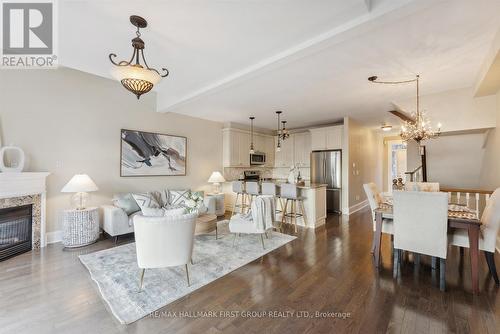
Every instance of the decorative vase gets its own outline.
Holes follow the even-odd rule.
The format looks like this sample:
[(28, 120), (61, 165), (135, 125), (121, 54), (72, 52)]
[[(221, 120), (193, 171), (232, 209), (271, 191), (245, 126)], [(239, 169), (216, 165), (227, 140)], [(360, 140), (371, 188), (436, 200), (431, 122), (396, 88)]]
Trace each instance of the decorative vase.
[[(13, 146), (6, 146), (1, 148), (0, 149), (0, 171), (7, 173), (19, 173), (23, 171), (25, 160), (25, 156), (24, 152), (21, 148)], [(6, 159), (9, 158), (9, 161)]]

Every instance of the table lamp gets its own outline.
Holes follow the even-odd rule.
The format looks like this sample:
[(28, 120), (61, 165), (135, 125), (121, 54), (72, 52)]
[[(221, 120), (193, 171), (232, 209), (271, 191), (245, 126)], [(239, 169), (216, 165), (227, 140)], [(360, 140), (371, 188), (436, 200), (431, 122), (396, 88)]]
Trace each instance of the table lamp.
[(217, 171), (214, 171), (208, 180), (208, 182), (213, 184), (213, 191), (216, 195), (217, 194), (220, 192), (220, 183), (225, 182), (225, 180), (221, 173)]
[(98, 187), (96, 185), (88, 175), (84, 174), (78, 174), (73, 176), (69, 182), (62, 188), (61, 192), (75, 193), (72, 197), (72, 202), (76, 207), (77, 210), (81, 210), (85, 209), (85, 206), (88, 199), (88, 192), (98, 191)]

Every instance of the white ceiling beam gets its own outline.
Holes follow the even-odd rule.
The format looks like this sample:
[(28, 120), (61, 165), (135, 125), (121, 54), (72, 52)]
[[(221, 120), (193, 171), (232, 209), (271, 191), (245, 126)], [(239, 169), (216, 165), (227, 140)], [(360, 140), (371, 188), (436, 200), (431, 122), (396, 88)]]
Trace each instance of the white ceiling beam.
[[(161, 91), (159, 95), (158, 108), (158, 112), (168, 112), (173, 111), (177, 108), (186, 104), (191, 101), (222, 89), (227, 86), (241, 81), (264, 70), (268, 70), (275, 66), (278, 66), (321, 50), (349, 38), (350, 34), (356, 35), (362, 32), (367, 32), (381, 25), (392, 22), (397, 17), (403, 17), (429, 6), (433, 5), (433, 0), (398, 0), (382, 3), (372, 9), (372, 11), (360, 16), (355, 19), (333, 29), (320, 34), (312, 38), (240, 70), (181, 97), (173, 102), (163, 102)], [(394, 16), (388, 17), (390, 12), (395, 12)]]

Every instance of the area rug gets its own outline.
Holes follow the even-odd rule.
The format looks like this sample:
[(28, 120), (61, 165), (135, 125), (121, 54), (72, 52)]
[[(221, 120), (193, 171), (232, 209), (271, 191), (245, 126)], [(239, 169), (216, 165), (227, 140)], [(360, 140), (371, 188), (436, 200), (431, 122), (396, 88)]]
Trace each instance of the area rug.
[(89, 271), (92, 279), (97, 283), (100, 292), (115, 317), (123, 324), (129, 324), (142, 318), (147, 315), (254, 260), (295, 239), (296, 237), (274, 232), (271, 238), (265, 240), (265, 251), (262, 247), (259, 235), (241, 235), (233, 248), (233, 235), (225, 235), (216, 240), (214, 234), (205, 234), (196, 236), (193, 257), (194, 265), (189, 264), (189, 270), (191, 286), (187, 285), (184, 266), (159, 269), (149, 269), (145, 271), (143, 290), (139, 291), (139, 277), (140, 271), (137, 265), (135, 243), (128, 244), (84, 255), (78, 256)]

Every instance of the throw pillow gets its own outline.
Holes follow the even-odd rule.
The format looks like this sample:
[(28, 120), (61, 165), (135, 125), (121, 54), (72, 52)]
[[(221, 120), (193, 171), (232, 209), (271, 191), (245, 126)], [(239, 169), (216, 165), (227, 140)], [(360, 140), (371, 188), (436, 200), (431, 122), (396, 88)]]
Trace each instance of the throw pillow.
[(184, 215), (186, 212), (185, 208), (174, 208), (176, 209), (172, 209), (164, 210), (164, 216), (175, 216)]
[(122, 209), (126, 212), (127, 215), (130, 215), (141, 210), (142, 209), (138, 206), (136, 201), (130, 193), (126, 193), (124, 194), (118, 194), (114, 195), (112, 201), (114, 206), (115, 206)]
[(132, 194), (132, 195), (136, 202), (139, 207), (140, 207), (141, 211), (145, 208), (160, 208), (159, 204), (155, 198), (152, 193), (148, 192), (149, 193), (144, 193)]
[(169, 193), (169, 205), (172, 206), (185, 206), (185, 202), (189, 199), (190, 189), (185, 189), (187, 190), (171, 190), (167, 193)]
[(149, 208), (145, 207), (141, 210), (143, 215), (149, 217), (160, 217), (165, 215), (165, 210), (161, 208)]

